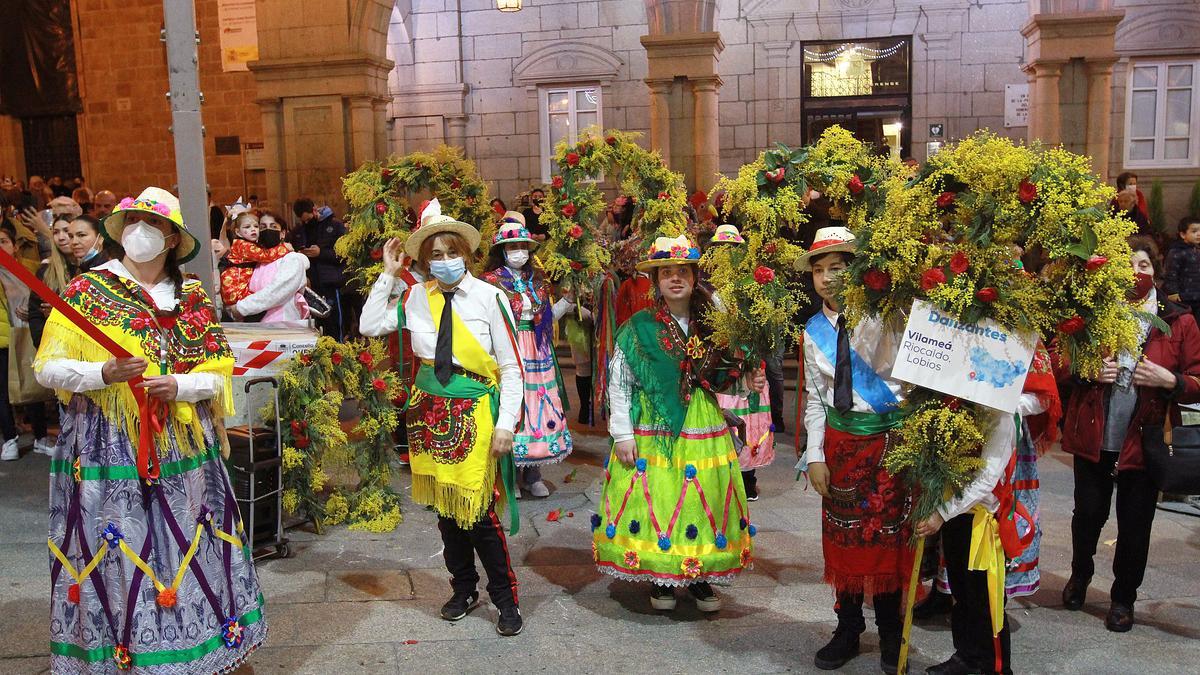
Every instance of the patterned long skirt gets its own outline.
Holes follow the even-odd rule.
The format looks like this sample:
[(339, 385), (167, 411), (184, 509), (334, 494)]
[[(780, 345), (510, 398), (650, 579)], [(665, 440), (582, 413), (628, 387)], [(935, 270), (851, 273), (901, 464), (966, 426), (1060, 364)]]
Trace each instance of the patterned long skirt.
[(717, 403), (721, 408), (738, 416), (746, 423), (746, 443), (739, 453), (739, 463), (741, 471), (747, 471), (771, 464), (775, 456), (774, 430), (771, 420), (770, 400), (768, 388), (765, 384), (763, 389), (757, 393), (717, 394)]
[[(592, 516), (594, 557), (600, 571), (625, 580), (648, 580), (660, 585), (681, 586), (703, 581), (725, 585), (751, 564), (755, 527), (750, 522), (738, 460), (723, 417), (712, 395), (697, 391), (690, 402), (680, 436), (672, 441), (667, 440), (671, 432), (639, 422), (634, 425), (639, 458), (633, 466), (624, 466), (612, 453), (606, 462), (605, 481), (601, 496), (601, 512)], [(647, 409), (648, 401), (643, 395), (643, 410)]]
[(213, 673), (233, 670), (267, 638), (262, 596), (230, 482), (220, 456), (207, 407), (197, 406), (207, 446), (180, 452), (180, 440), (172, 436), (168, 452), (161, 457), (160, 479), (148, 485), (137, 477), (136, 449), (122, 429), (105, 418), (87, 396), (75, 395), (62, 417), (62, 431), (51, 462), (50, 479), (51, 671), (55, 673)]
[(513, 458), (518, 467), (557, 463), (563, 461), (573, 448), (572, 436), (567, 427), (557, 364), (551, 344), (539, 349), (533, 329), (522, 329), (518, 331), (518, 346), (523, 362), (525, 373), (522, 423), (514, 435)]

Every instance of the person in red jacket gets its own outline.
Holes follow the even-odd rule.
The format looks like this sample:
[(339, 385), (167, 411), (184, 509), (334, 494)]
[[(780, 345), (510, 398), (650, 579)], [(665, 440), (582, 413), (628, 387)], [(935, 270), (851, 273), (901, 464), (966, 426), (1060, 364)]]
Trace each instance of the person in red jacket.
[(1113, 563), (1114, 581), (1111, 588), (1111, 604), (1104, 626), (1114, 632), (1128, 632), (1134, 624), (1133, 606), (1145, 572), (1158, 490), (1143, 465), (1142, 428), (1163, 425), (1166, 415), (1171, 413), (1173, 425), (1180, 424), (1178, 409), (1171, 404), (1200, 402), (1200, 329), (1188, 309), (1159, 295), (1153, 281), (1160, 262), (1157, 246), (1147, 237), (1131, 237), (1132, 260), (1137, 277), (1130, 301), (1162, 319), (1171, 328), (1168, 335), (1147, 322), (1143, 323), (1144, 348), (1141, 355), (1122, 354), (1107, 360), (1099, 377), (1093, 382), (1070, 376), (1064, 357), (1056, 370), (1067, 398), (1062, 448), (1074, 456), (1074, 509), (1072, 521), (1072, 573), (1062, 593), (1065, 609), (1081, 609), (1094, 571), (1094, 557), (1101, 531), (1108, 518), (1115, 485), (1118, 534)]

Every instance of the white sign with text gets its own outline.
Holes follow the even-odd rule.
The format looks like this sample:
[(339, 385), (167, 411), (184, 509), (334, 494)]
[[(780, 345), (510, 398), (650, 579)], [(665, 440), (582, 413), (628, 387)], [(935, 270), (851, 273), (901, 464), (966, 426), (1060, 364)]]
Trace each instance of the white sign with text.
[(1037, 345), (1035, 336), (1014, 333), (992, 321), (985, 320), (975, 324), (962, 324), (927, 302), (916, 300), (902, 337), (892, 374), (896, 379), (984, 405), (1008, 413), (1014, 413)]

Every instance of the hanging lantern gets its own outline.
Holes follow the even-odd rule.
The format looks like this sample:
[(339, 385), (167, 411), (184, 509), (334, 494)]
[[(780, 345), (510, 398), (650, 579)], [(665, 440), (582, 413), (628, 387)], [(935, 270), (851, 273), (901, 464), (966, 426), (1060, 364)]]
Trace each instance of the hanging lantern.
[(497, 9), (502, 12), (516, 12), (522, 10), (522, 0), (496, 0)]

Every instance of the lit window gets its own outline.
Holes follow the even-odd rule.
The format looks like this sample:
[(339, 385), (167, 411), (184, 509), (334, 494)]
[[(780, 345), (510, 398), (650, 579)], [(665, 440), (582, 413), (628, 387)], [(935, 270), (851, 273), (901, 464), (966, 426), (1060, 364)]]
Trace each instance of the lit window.
[(540, 89), (541, 181), (547, 184), (557, 169), (553, 160), (554, 150), (560, 142), (576, 143), (581, 132), (591, 127), (602, 127), (601, 91), (597, 85), (576, 87), (544, 87)]
[(1174, 61), (1170, 62), (1131, 62), (1125, 120), (1125, 165), (1129, 167), (1191, 167), (1200, 165), (1200, 132), (1200, 88), (1195, 84), (1200, 71), (1200, 61)]

